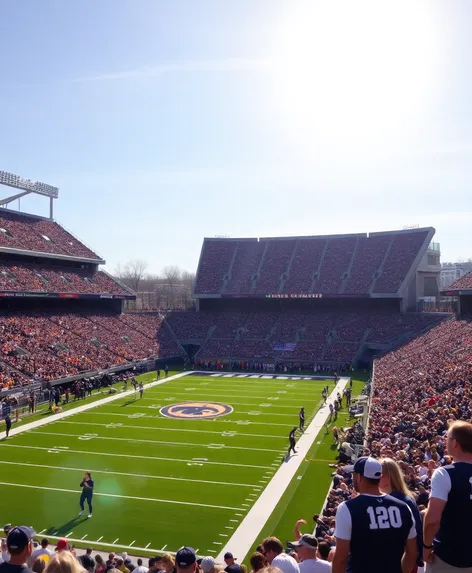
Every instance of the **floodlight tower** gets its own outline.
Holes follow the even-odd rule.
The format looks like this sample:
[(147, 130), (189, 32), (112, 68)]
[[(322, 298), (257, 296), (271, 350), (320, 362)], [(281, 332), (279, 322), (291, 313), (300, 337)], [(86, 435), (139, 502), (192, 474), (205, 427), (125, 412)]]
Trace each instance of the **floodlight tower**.
[(0, 200), (0, 207), (5, 206), (14, 201), (32, 193), (44, 196), (49, 197), (50, 201), (50, 219), (53, 220), (54, 204), (54, 200), (58, 198), (59, 192), (58, 188), (38, 181), (34, 181), (4, 171), (0, 171), (0, 185), (8, 186), (21, 191), (21, 192), (9, 197)]

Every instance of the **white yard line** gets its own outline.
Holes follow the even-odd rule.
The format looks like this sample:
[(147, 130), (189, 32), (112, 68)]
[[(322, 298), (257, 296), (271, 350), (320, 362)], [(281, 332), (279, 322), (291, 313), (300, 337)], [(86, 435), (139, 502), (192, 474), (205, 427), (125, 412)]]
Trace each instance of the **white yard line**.
[(330, 395), (326, 404), (318, 412), (297, 443), (296, 447), (298, 454), (292, 457), (282, 465), (245, 517), (238, 528), (217, 557), (217, 561), (222, 562), (225, 553), (229, 551), (243, 558), (247, 554), (255, 540), (269, 518), (274, 508), (281, 498), (286, 489), (296, 473), (325, 423), (329, 415), (329, 404), (334, 402), (338, 392), (342, 393), (349, 379), (341, 378)]
[[(72, 420), (70, 421), (60, 421), (60, 423), (65, 424), (105, 427), (111, 429), (135, 429), (152, 430), (167, 431), (186, 432), (197, 433), (214, 434), (223, 436), (227, 433), (223, 429), (219, 431), (203, 430), (180, 428), (167, 428), (151, 426), (139, 426), (123, 424), (118, 426), (104, 423), (81, 422)], [(255, 434), (236, 432), (231, 432), (231, 437), (236, 436), (243, 436), (259, 438), (274, 438), (286, 440), (286, 436), (277, 435)]]
[[(60, 466), (43, 465), (34, 463), (15, 462), (0, 460), (0, 464), (29, 467), (35, 467), (49, 469), (55, 469), (65, 471), (89, 471), (93, 473), (102, 474), (118, 475), (136, 478), (157, 479), (207, 484), (216, 485), (232, 486), (252, 488), (257, 487), (253, 484), (243, 484), (239, 483), (215, 481), (184, 478), (180, 478), (172, 476), (163, 476), (144, 474), (127, 473), (115, 471), (111, 471), (88, 468), (76, 468)], [(69, 450), (65, 450), (66, 454)]]
[[(236, 420), (220, 418), (213, 418), (209, 419), (191, 420), (201, 423), (205, 423), (213, 425), (220, 424), (247, 425), (279, 426), (282, 427), (287, 428), (287, 423), (278, 423), (267, 421), (263, 421), (259, 422), (250, 420)], [(130, 414), (124, 414), (112, 412), (88, 412), (87, 415), (111, 416), (116, 416), (130, 418)], [(140, 420), (149, 419), (164, 421), (166, 420), (170, 422), (174, 420), (165, 416), (157, 415), (144, 415), (139, 417)], [(164, 428), (152, 426), (146, 426), (147, 429), (164, 429)], [(239, 412), (238, 410), (237, 415), (248, 414), (248, 412)], [(321, 404), (322, 400), (318, 400), (318, 404)]]
[[(269, 395), (272, 398), (278, 398), (277, 402), (281, 401), (286, 402), (296, 402), (297, 406), (300, 402), (300, 398), (289, 398), (294, 395), (287, 392), (287, 394), (281, 394), (277, 396), (272, 396), (273, 393), (278, 391), (268, 392), (263, 395), (253, 395), (245, 389), (241, 389), (236, 392), (227, 391), (213, 392), (211, 386), (208, 392), (197, 392), (198, 388), (194, 391), (188, 391), (182, 394), (183, 396), (187, 397), (187, 401), (201, 400), (202, 397), (211, 401), (215, 401), (214, 397), (219, 395), (223, 397), (224, 401), (228, 401), (228, 396), (234, 395), (238, 398), (243, 393), (245, 397), (256, 400), (267, 400)], [(141, 400), (152, 400), (166, 397), (165, 395), (149, 391), (147, 397)], [(317, 401), (314, 399), (308, 399), (304, 396), (304, 402), (312, 402)], [(176, 391), (172, 390), (172, 394), (180, 394), (180, 389)], [(210, 394), (210, 397), (205, 397), (205, 394)], [(322, 390), (321, 386), (318, 390)], [(197, 397), (193, 395), (197, 393)]]
[[(106, 497), (144, 501), (177, 505), (193, 506), (198, 507), (203, 507), (215, 509), (232, 510), (241, 510), (241, 508), (235, 507), (206, 504), (193, 502), (189, 502), (174, 500), (129, 496), (94, 492), (94, 496)], [(68, 493), (72, 493), (76, 495), (80, 494), (80, 491), (60, 488), (54, 488), (43, 486), (37, 486), (33, 485), (4, 482), (0, 482), (0, 485), (22, 488), (49, 491), (54, 491)]]
[[(244, 403), (234, 402), (231, 400), (224, 400), (231, 405), (243, 406), (247, 406), (256, 408), (260, 407), (267, 409), (272, 406), (276, 406), (279, 408), (289, 409), (298, 413), (299, 409), (298, 407), (289, 405), (285, 406), (279, 403), (279, 401), (270, 401), (267, 396), (259, 398), (264, 401), (260, 403)], [(194, 400), (189, 400), (189, 396), (187, 392), (178, 396), (178, 395), (173, 398), (172, 401), (168, 400), (169, 404), (173, 402), (183, 402), (181, 403), (197, 401), (203, 402), (203, 400), (196, 399)], [(129, 406), (136, 407), (143, 402), (151, 401), (155, 402), (159, 397), (156, 396), (155, 398), (144, 398), (141, 400), (137, 400), (137, 404), (129, 404)], [(311, 401), (316, 403), (320, 401), (318, 400), (320, 399)], [(262, 406), (262, 403), (265, 403), (269, 406)], [(179, 394), (173, 391), (172, 391), (172, 394)], [(296, 404), (300, 404), (300, 400), (298, 400)], [(218, 400), (212, 400), (216, 402)]]
[[(134, 388), (126, 392), (117, 392), (117, 393), (96, 401), (79, 406), (57, 414), (52, 414), (44, 419), (35, 421), (12, 429), (9, 436), (14, 436), (35, 428), (41, 427), (45, 425), (68, 417), (74, 414), (81, 413), (100, 406), (134, 394)], [(145, 389), (161, 385), (167, 382), (181, 378), (192, 373), (190, 372), (183, 372), (164, 379), (146, 384)], [(0, 432), (0, 439), (5, 437), (5, 432)]]
[(32, 430), (31, 433), (35, 435), (42, 435), (57, 436), (75, 438), (82, 438), (89, 443), (92, 440), (124, 441), (130, 443), (146, 443), (166, 445), (177, 446), (184, 446), (215, 449), (234, 449), (238, 450), (280, 453), (280, 449), (274, 449), (254, 448), (239, 446), (232, 446), (224, 444), (206, 444), (182, 442), (175, 442), (156, 440), (135, 439), (93, 435), (73, 434), (54, 432), (48, 432), (36, 430)]
[(90, 455), (131, 458), (153, 460), (164, 461), (168, 461), (176, 463), (182, 463), (189, 464), (197, 461), (203, 465), (211, 465), (237, 467), (252, 468), (266, 470), (267, 466), (263, 466), (225, 462), (201, 460), (201, 458), (197, 459), (185, 460), (173, 458), (127, 454), (122, 454), (106, 452), (97, 452), (88, 450), (62, 449), (51, 447), (46, 447), (22, 445), (11, 443), (7, 443), (3, 442), (1, 447), (12, 447), (45, 451), (52, 451), (57, 454), (64, 453), (74, 453)]

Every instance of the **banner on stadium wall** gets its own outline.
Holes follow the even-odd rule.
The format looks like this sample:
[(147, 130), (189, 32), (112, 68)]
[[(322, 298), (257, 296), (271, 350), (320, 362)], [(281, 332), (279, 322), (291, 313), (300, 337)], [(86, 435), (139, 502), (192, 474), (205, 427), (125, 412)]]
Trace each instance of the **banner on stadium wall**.
[(273, 350), (276, 351), (284, 351), (291, 352), (295, 351), (296, 343), (277, 343), (273, 345)]
[(76, 299), (101, 299), (124, 300), (135, 300), (137, 297), (130, 295), (92, 294), (66, 293), (52, 293), (30, 292), (22, 292), (0, 291), (0, 297), (9, 298), (7, 297), (16, 298), (45, 298)]

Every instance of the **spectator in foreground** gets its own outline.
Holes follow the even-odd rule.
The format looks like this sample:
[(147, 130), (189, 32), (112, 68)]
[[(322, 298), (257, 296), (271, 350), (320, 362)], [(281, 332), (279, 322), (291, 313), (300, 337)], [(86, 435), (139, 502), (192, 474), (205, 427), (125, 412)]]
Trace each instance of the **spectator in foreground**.
[(193, 573), (198, 570), (197, 559), (196, 554), (194, 549), (189, 547), (183, 547), (176, 553), (175, 560), (175, 564), (177, 573)]
[(95, 573), (105, 573), (106, 567), (105, 563), (103, 560), (103, 559), (100, 554), (96, 554), (95, 559), (96, 564)]
[(39, 557), (43, 557), (43, 560), (47, 563), (54, 553), (48, 549), (49, 543), (48, 539), (43, 539), (41, 542), (40, 547), (34, 550), (31, 557), (30, 562), (32, 565)]
[(132, 573), (135, 569), (136, 568), (134, 564), (132, 562), (127, 553), (128, 552), (123, 552), (121, 555), (122, 558), (124, 562), (125, 567)]
[(336, 549), (332, 566), (333, 573), (343, 573), (347, 570), (351, 573), (387, 573), (409, 573), (415, 566), (417, 556), (416, 533), (415, 523), (410, 509), (404, 502), (380, 493), (379, 485), (383, 467), (376, 459), (369, 457), (360, 457), (353, 466), (345, 466), (344, 471), (353, 473), (354, 488), (361, 495), (339, 504), (336, 515)]
[(216, 563), (214, 558), (210, 556), (202, 559), (200, 565), (201, 570), (205, 573), (215, 573), (216, 571), (215, 567)]
[(472, 504), (471, 495), (472, 473), (472, 424), (464, 421), (455, 421), (449, 427), (447, 434), (446, 452), (453, 457), (454, 463), (450, 465), (436, 469), (431, 479), (431, 495), (424, 521), (424, 557), (427, 573), (455, 571), (461, 569), (468, 571), (472, 569), (472, 552), (470, 546), (472, 535)]
[(143, 562), (142, 559), (138, 559), (137, 562), (137, 566), (134, 570), (135, 573), (148, 573), (148, 571), (149, 571), (147, 567), (143, 566)]
[(176, 573), (175, 561), (171, 554), (168, 553), (164, 555), (163, 554), (161, 562), (165, 573)]
[(327, 573), (331, 572), (331, 565), (327, 561), (323, 561), (317, 558), (318, 541), (315, 536), (308, 534), (303, 534), (299, 540), (288, 544), (295, 549), (299, 557), (299, 567), (300, 573)]
[(31, 569), (33, 573), (44, 573), (46, 566), (46, 562), (43, 555), (43, 557), (39, 557), (35, 560), (33, 562)]
[(60, 551), (55, 554), (51, 559), (48, 564), (46, 568), (46, 573), (85, 573), (85, 570), (80, 563), (74, 556), (71, 552), (67, 551)]
[(405, 479), (399, 466), (392, 458), (382, 458), (378, 460), (382, 466), (382, 476), (380, 480), (380, 492), (388, 494), (406, 503), (412, 512), (415, 522), (417, 537), (417, 545), (418, 549), (417, 566), (422, 568), (424, 564), (422, 556), (423, 552), (423, 534), (422, 530), (423, 526), (422, 520), (414, 496), (409, 490), (405, 482)]
[(85, 570), (89, 571), (91, 573), (95, 570), (95, 562), (92, 556), (93, 549), (91, 548), (86, 548), (86, 553), (79, 557), (79, 560)]
[(256, 573), (265, 567), (267, 567), (267, 561), (263, 554), (259, 552), (256, 552), (251, 555), (250, 560), (251, 569), (251, 573)]
[(36, 533), (33, 529), (25, 526), (21, 526), (10, 529), (7, 539), (7, 545), (10, 556), (9, 561), (0, 564), (0, 573), (30, 573), (30, 569), (27, 567), (27, 563), (33, 551), (33, 539)]
[(236, 558), (234, 558), (233, 554), (229, 552), (227, 552), (224, 556), (224, 560), (226, 565), (225, 569), (224, 569), (226, 573), (241, 573), (241, 567), (240, 565), (236, 563)]
[(129, 569), (125, 566), (124, 561), (121, 557), (118, 557), (116, 560), (115, 568), (122, 573), (130, 573)]
[(282, 573), (300, 573), (299, 566), (297, 562), (290, 556), (284, 553), (284, 549), (280, 540), (275, 537), (268, 537), (262, 542), (263, 554), (268, 562), (271, 566), (280, 569)]

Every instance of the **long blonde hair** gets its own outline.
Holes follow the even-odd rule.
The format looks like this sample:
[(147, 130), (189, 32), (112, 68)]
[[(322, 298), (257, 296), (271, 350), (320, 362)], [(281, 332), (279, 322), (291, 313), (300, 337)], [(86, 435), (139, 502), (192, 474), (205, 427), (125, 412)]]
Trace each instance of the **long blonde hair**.
[(389, 481), (390, 485), (392, 491), (397, 491), (402, 493), (410, 497), (410, 498), (415, 499), (414, 495), (408, 488), (405, 481), (404, 476), (399, 466), (396, 461), (389, 457), (378, 459), (381, 464), (384, 475), (388, 476)]
[(81, 565), (77, 559), (68, 551), (62, 551), (55, 554), (50, 560), (46, 567), (46, 573), (85, 573), (85, 569)]

